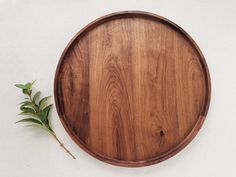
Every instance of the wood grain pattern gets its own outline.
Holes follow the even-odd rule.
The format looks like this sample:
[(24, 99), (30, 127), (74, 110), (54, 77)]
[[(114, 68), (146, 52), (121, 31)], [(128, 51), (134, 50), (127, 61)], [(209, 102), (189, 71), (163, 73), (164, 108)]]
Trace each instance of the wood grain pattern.
[(206, 62), (200, 50), (188, 34), (172, 22), (160, 16), (144, 12), (119, 12), (105, 16), (93, 22), (80, 31), (70, 42), (62, 55), (56, 71), (54, 92), (57, 109), (62, 122), (69, 134), (79, 146), (98, 159), (116, 165), (134, 167), (150, 165), (164, 160), (172, 156), (185, 147), (194, 137), (199, 130), (206, 116), (210, 100), (210, 80)]

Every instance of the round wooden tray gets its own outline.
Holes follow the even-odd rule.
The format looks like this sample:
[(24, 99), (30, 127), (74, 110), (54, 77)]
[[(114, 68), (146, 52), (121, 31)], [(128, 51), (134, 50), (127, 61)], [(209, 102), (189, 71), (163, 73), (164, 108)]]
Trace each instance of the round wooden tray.
[(191, 37), (182, 29), (172, 22), (160, 16), (141, 11), (127, 11), (110, 14), (96, 20), (85, 27), (73, 38), (64, 51), (58, 65), (55, 77), (54, 90), (56, 106), (61, 120), (68, 133), (79, 146), (97, 159), (116, 165), (134, 167), (150, 165), (160, 162), (174, 155), (186, 146), (195, 136), (203, 123), (208, 110), (210, 99), (210, 79), (208, 69), (203, 55)]

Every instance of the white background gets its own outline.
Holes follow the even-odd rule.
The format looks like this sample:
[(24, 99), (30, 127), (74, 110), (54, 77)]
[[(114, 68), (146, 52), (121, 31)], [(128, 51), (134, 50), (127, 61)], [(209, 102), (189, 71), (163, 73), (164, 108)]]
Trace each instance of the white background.
[[(101, 0), (34, 0), (0, 0), (0, 177), (71, 177), (75, 176), (86, 177), (96, 176), (101, 177), (129, 177), (133, 176), (142, 177), (198, 177), (202, 176), (217, 177), (231, 177), (236, 176), (236, 103), (236, 54), (236, 0), (230, 0)], [(159, 164), (142, 168), (127, 168), (114, 166), (98, 161), (80, 149), (69, 137), (62, 126), (54, 107), (52, 114), (52, 124), (58, 136), (64, 143), (76, 156), (78, 160), (74, 160), (63, 151), (55, 140), (46, 133), (14, 123), (17, 119), (18, 109), (17, 105), (23, 98), (22, 94), (13, 85), (18, 82), (25, 82), (37, 79), (35, 87), (40, 90), (46, 95), (53, 95), (53, 83), (55, 70), (60, 56), (68, 42), (80, 29), (93, 20), (106, 14), (121, 10), (143, 10), (159, 14), (175, 22), (187, 31), (194, 39), (200, 47), (206, 58), (210, 71), (212, 82), (212, 97), (209, 112), (203, 127), (195, 139), (182, 151), (172, 158)]]

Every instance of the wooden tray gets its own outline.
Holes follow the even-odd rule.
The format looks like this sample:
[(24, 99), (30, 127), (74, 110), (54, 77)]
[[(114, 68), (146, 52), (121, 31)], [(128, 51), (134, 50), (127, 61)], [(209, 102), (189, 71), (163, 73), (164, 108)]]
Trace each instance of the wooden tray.
[(58, 65), (55, 77), (54, 90), (56, 106), (61, 120), (65, 128), (74, 141), (83, 149), (96, 158), (115, 165), (134, 167), (150, 165), (160, 162), (174, 155), (186, 146), (195, 136), (203, 123), (208, 110), (210, 99), (210, 79), (208, 69), (203, 55), (191, 37), (182, 29), (172, 22), (160, 16), (140, 11), (128, 11), (110, 14), (96, 20), (85, 27), (73, 38), (64, 51)]

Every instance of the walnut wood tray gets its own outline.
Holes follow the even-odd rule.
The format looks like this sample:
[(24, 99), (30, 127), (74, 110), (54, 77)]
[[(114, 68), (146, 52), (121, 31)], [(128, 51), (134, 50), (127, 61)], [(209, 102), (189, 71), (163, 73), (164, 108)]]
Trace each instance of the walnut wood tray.
[(59, 62), (55, 76), (54, 89), (56, 107), (63, 125), (73, 140), (84, 150), (96, 158), (115, 165), (131, 167), (145, 166), (157, 163), (169, 158), (184, 148), (196, 135), (204, 121), (208, 110), (210, 99), (210, 79), (208, 69), (203, 55), (193, 39), (181, 28), (169, 20), (157, 15), (138, 11), (127, 11), (110, 14), (96, 20), (85, 27), (73, 38), (64, 51)]

